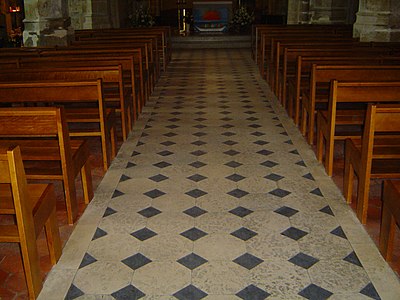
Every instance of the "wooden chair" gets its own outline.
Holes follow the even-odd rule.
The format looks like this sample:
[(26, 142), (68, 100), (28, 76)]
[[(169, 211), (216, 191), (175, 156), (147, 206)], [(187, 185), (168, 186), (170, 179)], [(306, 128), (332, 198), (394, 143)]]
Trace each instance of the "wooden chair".
[(56, 216), (56, 200), (52, 184), (27, 184), (19, 146), (8, 149), (0, 148), (0, 215), (13, 215), (17, 221), (13, 224), (0, 224), (0, 242), (15, 242), (20, 244), (21, 253), (29, 295), (29, 299), (35, 299), (38, 295), (42, 287), (42, 280), (40, 272), (39, 259), (36, 241), (38, 235), (44, 227), (51, 261), (53, 266), (58, 260), (61, 255), (61, 243)]
[(400, 223), (400, 181), (386, 180), (384, 183), (382, 200), (383, 204), (382, 209), (382, 214), (380, 231), (379, 246), (380, 251), (382, 255), (386, 261), (391, 261), (393, 252), (393, 245), (395, 234), (396, 222), (398, 226)]
[(346, 140), (345, 162), (344, 185), (344, 191), (346, 200), (350, 203), (352, 201), (353, 183), (354, 173), (358, 178), (357, 205), (357, 216), (364, 225), (367, 219), (368, 204), (369, 196), (370, 180), (374, 178), (381, 179), (388, 178), (386, 179), (400, 178), (400, 104), (380, 105), (369, 104), (368, 108), (362, 138), (352, 138)]
[(72, 225), (78, 214), (78, 206), (76, 194), (75, 178), (81, 173), (82, 185), (85, 202), (87, 205), (93, 196), (93, 192), (89, 158), (90, 151), (86, 140), (76, 139), (70, 140), (66, 120), (63, 109), (54, 107), (28, 108), (17, 107), (15, 108), (0, 108), (0, 147), (6, 148), (12, 145), (19, 145), (21, 149), (26, 175), (29, 180), (58, 180), (62, 181), (64, 189), (68, 221)]

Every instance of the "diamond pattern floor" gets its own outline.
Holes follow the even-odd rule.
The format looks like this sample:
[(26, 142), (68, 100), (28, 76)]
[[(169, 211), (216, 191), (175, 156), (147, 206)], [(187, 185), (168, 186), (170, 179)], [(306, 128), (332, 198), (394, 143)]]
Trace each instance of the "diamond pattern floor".
[(48, 277), (39, 299), (296, 299), (396, 299), (400, 292), (398, 279), (380, 257), (376, 248), (341, 197), (340, 193), (316, 162), (311, 150), (278, 105), (265, 82), (260, 78), (247, 50), (215, 50), (176, 51), (167, 73), (162, 76), (133, 133), (122, 147), (96, 192), (95, 198), (85, 212), (65, 248), (61, 260)]

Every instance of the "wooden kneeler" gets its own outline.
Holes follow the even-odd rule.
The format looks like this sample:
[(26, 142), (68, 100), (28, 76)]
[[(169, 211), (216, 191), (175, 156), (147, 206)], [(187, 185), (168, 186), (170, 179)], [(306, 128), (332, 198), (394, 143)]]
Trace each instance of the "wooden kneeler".
[(35, 299), (38, 295), (42, 287), (42, 280), (40, 272), (38, 251), (36, 241), (38, 235), (44, 227), (46, 235), (48, 248), (52, 265), (56, 263), (61, 255), (61, 244), (56, 215), (56, 199), (52, 184), (27, 184), (20, 150), (17, 145), (16, 147), (9, 149), (0, 148), (0, 215), (11, 215), (15, 216), (16, 223), (8, 225), (0, 225), (0, 242), (15, 242), (20, 244), (21, 253), (29, 295), (29, 299)]

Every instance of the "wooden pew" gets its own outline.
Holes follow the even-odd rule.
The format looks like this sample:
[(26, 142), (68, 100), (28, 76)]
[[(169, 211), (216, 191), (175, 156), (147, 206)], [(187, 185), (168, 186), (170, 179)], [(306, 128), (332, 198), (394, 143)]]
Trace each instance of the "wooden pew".
[(42, 278), (40, 270), (40, 261), (37, 248), (36, 240), (40, 232), (45, 228), (46, 238), (50, 256), (50, 260), (52, 265), (56, 264), (61, 255), (61, 243), (60, 236), (57, 224), (56, 209), (56, 200), (52, 184), (27, 184), (20, 150), (17, 146), (12, 148), (0, 148), (0, 215), (9, 215), (15, 217), (17, 223), (13, 224), (2, 223), (0, 226), (0, 242), (5, 243), (19, 243), (23, 262), (25, 277), (28, 289), (29, 297), (34, 300), (38, 295), (42, 288)]
[(4, 148), (14, 145), (19, 145), (21, 149), (26, 175), (29, 180), (53, 180), (62, 181), (64, 189), (68, 223), (73, 224), (77, 217), (78, 209), (76, 194), (75, 178), (80, 174), (82, 182), (85, 203), (88, 204), (93, 196), (93, 192), (89, 159), (90, 151), (86, 141), (76, 139), (70, 140), (64, 113), (62, 108), (47, 107), (45, 108), (0, 108), (0, 146)]
[[(352, 202), (353, 183), (354, 175), (358, 177), (357, 200), (357, 216), (364, 225), (367, 220), (370, 180), (373, 179), (400, 179), (400, 105), (375, 105), (370, 104), (366, 114), (364, 129), (362, 137), (346, 139), (345, 165), (344, 188), (345, 197), (348, 203)], [(400, 99), (400, 81), (395, 84), (391, 84), (384, 88), (378, 87), (378, 91), (385, 93), (380, 95), (376, 94), (377, 97), (381, 97), (388, 101), (394, 98)], [(375, 92), (369, 88), (369, 92)], [(394, 92), (388, 89), (396, 90)]]
[[(350, 138), (356, 138), (361, 136), (365, 118), (365, 105), (372, 102), (377, 103), (391, 102), (394, 103), (400, 102), (400, 83), (395, 81), (391, 82), (339, 82), (335, 79), (331, 83), (329, 100), (328, 105), (328, 110), (319, 110), (317, 118), (317, 158), (321, 163), (325, 157), (324, 165), (328, 175), (332, 177), (333, 169), (334, 147), (335, 140), (344, 140)], [(385, 80), (385, 76), (381, 76), (380, 80)], [(372, 80), (372, 74), (370, 79), (365, 80)]]
[[(112, 109), (106, 109), (105, 106), (102, 88), (102, 81), (99, 79), (94, 81), (68, 81), (56, 82), (46, 81), (38, 82), (0, 83), (0, 103), (9, 105), (24, 104), (33, 104), (42, 103), (46, 105), (60, 104), (66, 106), (66, 116), (70, 129), (69, 133), (71, 137), (100, 137), (104, 170), (108, 169), (112, 159), (116, 154), (115, 117), (115, 111)], [(86, 107), (89, 103), (93, 107)]]
[(40, 57), (71, 57), (69, 56), (78, 57), (91, 57), (108, 57), (113, 59), (121, 57), (132, 56), (134, 60), (136, 78), (138, 78), (140, 83), (140, 91), (142, 99), (143, 105), (145, 104), (149, 97), (149, 93), (147, 88), (149, 85), (147, 81), (147, 73), (146, 69), (145, 61), (142, 54), (142, 49), (138, 48), (132, 49), (92, 49), (74, 48), (70, 48), (66, 47), (61, 50), (61, 48), (48, 50), (40, 50)]
[(325, 49), (311, 49), (285, 48), (285, 51), (282, 70), (281, 97), (281, 102), (287, 110), (289, 115), (293, 118), (296, 125), (299, 125), (300, 119), (301, 94), (309, 94), (310, 89), (309, 84), (312, 64), (323, 65), (400, 65), (400, 56), (389, 56), (385, 55), (381, 56), (379, 51), (377, 54), (372, 51), (360, 51), (354, 52), (353, 50), (339, 49), (336, 51)]
[(171, 32), (171, 28), (168, 26), (157, 26), (149, 28), (141, 28), (107, 29), (95, 29), (75, 30), (75, 36), (76, 40), (80, 40), (86, 38), (99, 37), (103, 36), (111, 39), (116, 38), (127, 36), (144, 35), (156, 35), (158, 39), (159, 46), (158, 46), (160, 61), (163, 71), (166, 71), (167, 66), (171, 59), (172, 53)]
[(360, 65), (319, 65), (313, 64), (310, 76), (310, 85), (306, 92), (302, 96), (302, 108), (301, 131), (304, 136), (307, 136), (308, 143), (312, 146), (314, 138), (314, 130), (315, 114), (318, 109), (326, 109), (329, 96), (329, 82), (334, 79), (341, 81), (385, 81), (396, 80), (399, 78), (400, 70), (400, 66), (392, 66)]
[(20, 63), (20, 65), (25, 66), (28, 64), (31, 68), (24, 68), (0, 70), (0, 82), (16, 82), (23, 81), (27, 82), (34, 81), (60, 81), (64, 80), (71, 81), (78, 81), (102, 79), (102, 83), (104, 98), (107, 107), (115, 109), (120, 113), (122, 134), (124, 142), (132, 128), (133, 121), (136, 115), (135, 104), (131, 94), (131, 89), (125, 88), (123, 78), (124, 74), (121, 65), (112, 65), (98, 66), (97, 62), (92, 64), (86, 63), (86, 67), (82, 67), (82, 62), (71, 62), (69, 61), (56, 64), (54, 61), (49, 64), (45, 63), (43, 59), (37, 60), (30, 60), (29, 63)]
[(396, 225), (400, 224), (400, 182), (395, 180), (384, 180), (383, 192), (382, 201), (383, 202), (382, 209), (382, 214), (380, 230), (379, 245), (379, 249), (382, 255), (386, 261), (392, 261), (393, 248), (395, 235)]

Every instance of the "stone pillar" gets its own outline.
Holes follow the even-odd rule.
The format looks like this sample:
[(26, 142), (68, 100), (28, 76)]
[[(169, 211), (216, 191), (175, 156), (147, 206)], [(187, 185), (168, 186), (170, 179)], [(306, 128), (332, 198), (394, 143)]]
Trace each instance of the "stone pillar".
[(360, 0), (359, 9), (354, 27), (353, 35), (363, 41), (375, 41), (379, 42), (400, 41), (400, 0)]
[(73, 30), (70, 24), (70, 19), (68, 15), (68, 5), (67, 0), (24, 0), (25, 15), (24, 24), (25, 28), (23, 33), (24, 45), (28, 47), (47, 46), (53, 46), (57, 45), (66, 46), (73, 35)]

